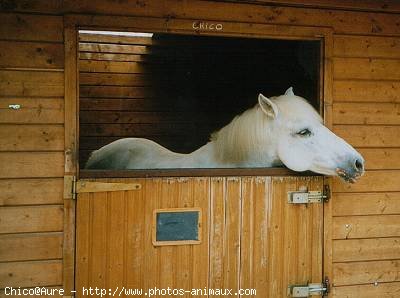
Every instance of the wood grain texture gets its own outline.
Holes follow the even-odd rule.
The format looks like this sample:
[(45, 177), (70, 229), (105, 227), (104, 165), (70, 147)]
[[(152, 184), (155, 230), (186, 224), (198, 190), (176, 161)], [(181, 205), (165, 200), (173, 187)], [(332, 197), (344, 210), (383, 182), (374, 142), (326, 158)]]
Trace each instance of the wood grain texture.
[(64, 149), (64, 127), (61, 125), (18, 125), (4, 124), (0, 126), (0, 151), (59, 151)]
[(357, 36), (335, 35), (334, 40), (334, 57), (354, 57), (359, 58), (363, 57), (370, 58), (400, 58), (400, 39), (396, 37), (367, 36)]
[(2, 190), (0, 193), (0, 206), (32, 205), (58, 204), (62, 204), (63, 200), (63, 179), (59, 178), (52, 178), (48, 179), (0, 179), (0, 189)]
[(333, 193), (333, 199), (335, 202), (333, 209), (333, 215), (336, 216), (367, 215), (392, 214), (400, 214), (400, 192), (382, 192), (378, 193)]
[(334, 125), (333, 132), (347, 141), (353, 146), (358, 147), (400, 147), (400, 126), (395, 125), (391, 126), (387, 125), (376, 126), (358, 125)]
[(10, 233), (48, 232), (63, 231), (63, 208), (58, 205), (49, 205), (47, 206), (37, 206), (15, 207), (0, 207), (0, 216), (1, 214), (0, 228), (1, 234)]
[(47, 261), (40, 261), (18, 262), (0, 263), (0, 288), (11, 287), (25, 287), (48, 286), (60, 285), (62, 281), (62, 262), (59, 260), (51, 260)]
[(344, 183), (338, 178), (333, 178), (333, 192), (347, 192), (351, 193), (356, 192), (387, 192), (385, 191), (395, 192), (400, 191), (400, 186), (398, 182), (400, 178), (400, 171), (396, 170), (378, 170), (374, 171), (367, 171), (363, 177), (358, 182), (354, 184)]
[(333, 235), (333, 239), (346, 239), (363, 238), (386, 237), (400, 237), (400, 215), (379, 215), (357, 216), (352, 216), (334, 217), (332, 223)]
[(400, 83), (397, 81), (382, 81), (360, 80), (334, 80), (333, 97), (335, 102), (369, 102), (382, 103), (386, 102), (391, 103), (396, 103), (400, 102), (398, 95), (400, 91)]
[(373, 284), (376, 282), (380, 283), (383, 282), (392, 282), (399, 281), (399, 260), (392, 260), (388, 261), (377, 261), (361, 262), (339, 263), (333, 264), (334, 274), (332, 282), (334, 286), (361, 284)]
[(400, 252), (399, 248), (400, 242), (400, 237), (394, 237), (392, 238), (383, 238), (361, 239), (333, 240), (333, 262), (348, 262), (363, 261), (396, 259), (400, 259)]
[(143, 86), (148, 86), (151, 81), (147, 75), (137, 74), (111, 73), (99, 73), (81, 72), (80, 74), (79, 81), (80, 85), (84, 86), (89, 85), (97, 85), (126, 86), (134, 86), (138, 87)]
[(348, 103), (340, 102), (333, 104), (333, 116), (334, 124), (363, 124), (367, 125), (369, 124), (396, 125), (400, 124), (400, 103)]
[[(321, 189), (323, 177), (282, 178), (254, 177), (209, 177), (187, 178), (126, 179), (98, 179), (97, 181), (142, 183), (142, 190), (108, 193), (78, 194), (77, 233), (77, 287), (99, 284), (113, 288), (124, 286), (147, 289), (156, 287), (204, 288), (205, 284), (212, 288), (240, 288), (255, 287), (258, 293), (264, 293), (268, 297), (277, 297), (286, 292), (287, 283), (291, 282), (300, 283), (308, 280), (319, 281), (322, 277), (322, 205), (315, 205), (311, 208), (286, 204), (287, 190), (307, 186), (313, 189)], [(188, 208), (201, 207), (203, 215), (201, 244), (193, 245), (163, 246), (153, 247), (151, 233), (154, 209)], [(301, 245), (304, 236), (307, 240), (308, 245)]]
[[(64, 104), (62, 98), (26, 98), (11, 97), (7, 98), (2, 98), (0, 104), (0, 123), (11, 124), (50, 124), (48, 123), (59, 124), (64, 123)], [(18, 104), (22, 107), (18, 110), (9, 109), (9, 105)]]
[(26, 70), (0, 70), (0, 96), (5, 96), (30, 97), (34, 96), (45, 97), (64, 97), (64, 75), (62, 72)]
[(400, 169), (400, 161), (398, 157), (400, 156), (400, 148), (362, 148), (357, 150), (363, 157), (366, 161), (365, 165), (365, 169), (370, 170), (383, 170), (396, 169)]
[(359, 285), (348, 286), (334, 287), (332, 289), (332, 297), (339, 298), (371, 298), (382, 297), (393, 298), (398, 297), (400, 290), (400, 282), (391, 282), (387, 283), (378, 283), (377, 285), (373, 284)]
[[(373, 12), (368, 13), (323, 9), (316, 9), (272, 6), (268, 5), (243, 5), (243, 3), (234, 4), (225, 2), (212, 2), (193, 1), (188, 5), (184, 6), (179, 3), (162, 1), (146, 2), (145, 7), (140, 4), (130, 5), (123, 3), (111, 6), (106, 0), (98, 1), (94, 4), (88, 1), (83, 2), (74, 0), (69, 0), (66, 4), (68, 11), (73, 12), (73, 11), (82, 13), (87, 12), (100, 14), (123, 15), (160, 16), (173, 15), (177, 18), (185, 18), (213, 20), (281, 24), (287, 24), (309, 26), (324, 26), (333, 27), (336, 33), (383, 34), (387, 35), (392, 34), (399, 35), (399, 29), (396, 23), (398, 20), (395, 15)], [(129, 27), (126, 21), (120, 24), (121, 27)], [(113, 21), (123, 21), (121, 20), (110, 20)]]
[(31, 15), (33, 14), (20, 14), (0, 13), (0, 39), (5, 40), (32, 41), (37, 41), (62, 42), (63, 40), (62, 32), (63, 28), (63, 21), (61, 16)]
[(80, 86), (80, 96), (87, 98), (135, 98), (150, 98), (155, 96), (155, 91), (147, 88), (139, 87), (117, 86)]
[(64, 152), (0, 152), (0, 164), (3, 164), (0, 168), (0, 178), (40, 178), (40, 177), (44, 178), (63, 177), (64, 173)]
[(52, 69), (62, 69), (64, 66), (64, 57), (63, 44), (51, 43), (27, 42), (0, 41), (0, 67), (25, 68)]
[(82, 72), (87, 72), (110, 73), (119, 73), (140, 74), (146, 72), (145, 67), (143, 65), (136, 62), (107, 61), (85, 60), (79, 60), (79, 67)]
[(62, 245), (63, 237), (62, 232), (56, 232), (52, 233), (44, 233), (22, 234), (18, 234), (0, 235), (0, 240), (2, 244), (0, 247), (0, 261), (22, 261), (35, 260), (58, 259), (62, 259)]
[(395, 60), (393, 59), (367, 58), (334, 58), (333, 65), (333, 73), (334, 79), (340, 79), (342, 80), (347, 79), (380, 80), (400, 80), (400, 75), (398, 71), (400, 65), (400, 59)]

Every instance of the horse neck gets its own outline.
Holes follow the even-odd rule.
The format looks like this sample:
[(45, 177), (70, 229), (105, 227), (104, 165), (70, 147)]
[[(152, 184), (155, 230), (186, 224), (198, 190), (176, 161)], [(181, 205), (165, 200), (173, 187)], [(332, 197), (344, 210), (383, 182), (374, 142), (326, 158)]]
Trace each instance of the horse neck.
[(242, 114), (236, 117), (226, 126), (212, 135), (211, 142), (215, 152), (215, 157), (218, 162), (242, 165), (255, 164), (270, 165), (276, 160), (276, 142), (271, 131), (271, 121), (267, 119), (261, 110), (258, 105), (253, 108), (246, 111)]

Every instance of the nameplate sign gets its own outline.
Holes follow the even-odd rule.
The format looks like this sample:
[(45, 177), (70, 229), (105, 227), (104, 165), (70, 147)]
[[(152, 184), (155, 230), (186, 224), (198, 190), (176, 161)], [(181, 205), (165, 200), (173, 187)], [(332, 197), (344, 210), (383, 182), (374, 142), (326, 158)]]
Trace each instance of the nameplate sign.
[(221, 23), (210, 22), (204, 21), (195, 21), (192, 23), (192, 27), (194, 30), (201, 31), (223, 31), (223, 24)]

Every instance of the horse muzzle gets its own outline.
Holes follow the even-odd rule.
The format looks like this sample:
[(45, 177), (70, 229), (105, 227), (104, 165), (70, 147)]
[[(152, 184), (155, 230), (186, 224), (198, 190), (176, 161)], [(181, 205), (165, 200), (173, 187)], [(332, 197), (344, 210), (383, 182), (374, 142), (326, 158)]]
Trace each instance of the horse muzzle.
[(357, 156), (350, 159), (343, 167), (339, 167), (335, 169), (336, 174), (345, 181), (351, 183), (355, 183), (364, 173), (365, 172), (364, 167), (364, 160), (361, 156)]

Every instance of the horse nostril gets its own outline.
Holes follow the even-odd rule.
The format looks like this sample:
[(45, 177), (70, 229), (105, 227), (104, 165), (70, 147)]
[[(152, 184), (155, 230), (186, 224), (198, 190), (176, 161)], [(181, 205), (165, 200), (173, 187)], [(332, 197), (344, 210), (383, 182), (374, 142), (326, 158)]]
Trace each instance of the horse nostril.
[(364, 167), (363, 164), (363, 163), (360, 159), (356, 159), (355, 162), (355, 169), (360, 172), (362, 172)]

